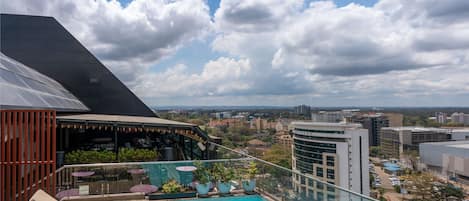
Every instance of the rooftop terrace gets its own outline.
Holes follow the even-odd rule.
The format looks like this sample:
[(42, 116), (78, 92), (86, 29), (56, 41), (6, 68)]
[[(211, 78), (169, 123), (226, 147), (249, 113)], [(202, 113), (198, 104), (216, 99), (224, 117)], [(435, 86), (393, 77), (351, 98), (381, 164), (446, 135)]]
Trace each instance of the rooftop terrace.
[[(57, 197), (62, 200), (90, 200), (112, 196), (119, 195), (128, 196), (132, 195), (139, 196), (145, 200), (164, 199), (174, 199), (176, 194), (168, 193), (166, 184), (173, 179), (184, 188), (184, 192), (177, 193), (191, 199), (206, 197), (196, 193), (197, 179), (194, 178), (193, 169), (187, 169), (196, 165), (199, 169), (213, 170), (221, 168), (234, 174), (226, 180), (231, 184), (229, 196), (219, 200), (307, 200), (368, 201), (373, 199), (334, 185), (328, 184), (311, 177), (251, 156), (244, 154), (211, 142), (207, 148), (215, 152), (216, 159), (198, 161), (166, 161), (144, 162), (116, 163), (82, 164), (66, 165), (57, 170)], [(221, 180), (220, 175), (212, 171), (208, 171), (210, 183), (209, 198), (201, 199), (211, 201), (218, 197), (225, 196), (221, 192), (221, 187), (217, 187), (216, 179)], [(254, 192), (247, 192), (243, 187), (248, 171), (254, 163), (257, 170), (252, 178), (256, 180), (256, 186)], [(300, 185), (295, 185), (292, 181), (292, 177), (299, 177), (305, 182)], [(244, 197), (244, 196), (253, 194), (259, 196)]]

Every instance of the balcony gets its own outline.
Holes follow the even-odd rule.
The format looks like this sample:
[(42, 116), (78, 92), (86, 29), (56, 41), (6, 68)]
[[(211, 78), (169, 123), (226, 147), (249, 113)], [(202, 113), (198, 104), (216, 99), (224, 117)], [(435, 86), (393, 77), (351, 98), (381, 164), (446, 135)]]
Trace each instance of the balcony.
[[(64, 200), (85, 200), (102, 199), (120, 195), (125, 197), (135, 195), (143, 199), (170, 199), (184, 197), (194, 199), (208, 199), (203, 197), (212, 197), (210, 201), (222, 196), (226, 200), (307, 200), (369, 201), (373, 199), (318, 180), (311, 177), (251, 156), (230, 149), (221, 145), (212, 143), (206, 148), (212, 151), (211, 160), (195, 161), (167, 161), (145, 162), (115, 163), (86, 164), (66, 165), (57, 170), (57, 198)], [(193, 166), (208, 170), (208, 177), (211, 183), (208, 195), (199, 197), (195, 188), (197, 182), (194, 177)], [(230, 194), (221, 194), (216, 185), (217, 176), (213, 170), (217, 168), (231, 171), (235, 174), (228, 180), (231, 185)], [(243, 178), (247, 178), (247, 171), (255, 165), (255, 174), (251, 174), (251, 178), (255, 178), (256, 182), (255, 192), (250, 192), (243, 190)], [(170, 181), (180, 184), (185, 192), (173, 193), (168, 193), (168, 188), (163, 186)], [(301, 183), (294, 182), (294, 178)]]

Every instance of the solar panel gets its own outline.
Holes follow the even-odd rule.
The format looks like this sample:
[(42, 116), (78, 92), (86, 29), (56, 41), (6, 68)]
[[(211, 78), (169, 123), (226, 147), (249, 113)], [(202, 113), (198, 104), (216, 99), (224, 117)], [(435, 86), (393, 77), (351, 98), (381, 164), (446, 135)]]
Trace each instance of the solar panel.
[(6, 108), (13, 107), (43, 109), (54, 109), (58, 111), (85, 111), (90, 110), (85, 105), (59, 83), (52, 79), (28, 67), (1, 53), (0, 54), (0, 106), (3, 108), (8, 107)]

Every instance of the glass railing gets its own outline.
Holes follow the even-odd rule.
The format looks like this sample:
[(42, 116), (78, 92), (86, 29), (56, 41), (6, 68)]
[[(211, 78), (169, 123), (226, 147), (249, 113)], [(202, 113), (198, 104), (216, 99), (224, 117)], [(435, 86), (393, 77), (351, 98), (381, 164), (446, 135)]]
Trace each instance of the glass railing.
[[(143, 192), (149, 199), (168, 198), (163, 196), (162, 188), (164, 184), (171, 180), (175, 180), (184, 187), (186, 197), (197, 197), (195, 188), (196, 182), (190, 168), (181, 168), (195, 165), (193, 161), (158, 161), (152, 162), (112, 163), (67, 165), (57, 170), (57, 195), (58, 199), (74, 196), (85, 196), (119, 194), (124, 194), (134, 192)], [(354, 201), (368, 201), (373, 199), (315, 179), (309, 176), (294, 172), (289, 169), (252, 157), (244, 153), (232, 150), (221, 145), (211, 144), (208, 148), (213, 152), (212, 157), (217, 159), (199, 161), (209, 170), (217, 164), (234, 171), (235, 175), (231, 181), (231, 194), (245, 194), (243, 187), (243, 178), (253, 163), (257, 166), (255, 192), (267, 200), (323, 200)], [(209, 175), (211, 182), (209, 195), (217, 195), (215, 176)]]

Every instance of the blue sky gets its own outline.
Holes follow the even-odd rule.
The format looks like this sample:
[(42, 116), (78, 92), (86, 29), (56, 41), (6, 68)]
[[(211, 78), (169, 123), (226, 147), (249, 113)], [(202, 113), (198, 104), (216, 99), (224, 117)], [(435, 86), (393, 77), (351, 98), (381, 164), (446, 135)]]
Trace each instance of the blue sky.
[(101, 0), (76, 0), (45, 1), (15, 0), (2, 4), (1, 11), (11, 13), (51, 16), (56, 19), (137, 95), (148, 105), (290, 105), (307, 104), (315, 106), (469, 106), (469, 20), (469, 0), (440, 1), (436, 0), (417, 1), (399, 0), (338, 0), (334, 1), (270, 0), (185, 0), (177, 1), (155, 0), (121, 0), (119, 5), (115, 1)]

